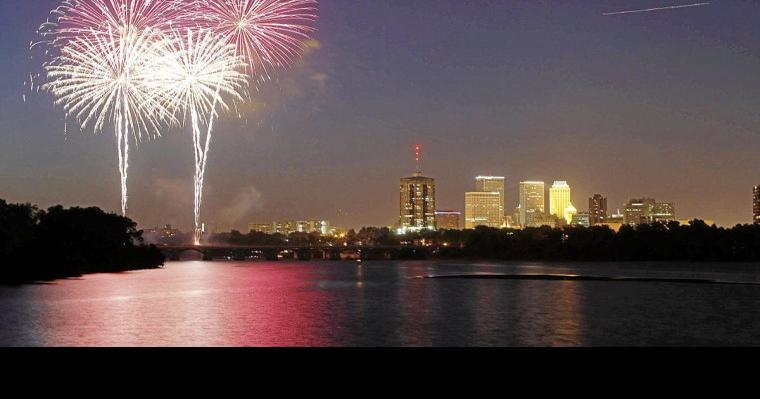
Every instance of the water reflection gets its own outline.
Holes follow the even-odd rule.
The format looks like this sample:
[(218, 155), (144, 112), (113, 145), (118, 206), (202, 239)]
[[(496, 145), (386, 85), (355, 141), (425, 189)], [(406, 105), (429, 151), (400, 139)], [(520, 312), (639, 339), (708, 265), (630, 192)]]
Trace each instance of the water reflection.
[[(607, 282), (421, 279), (415, 277), (433, 274), (534, 272), (552, 270), (576, 274), (585, 266), (561, 266), (505, 264), (476, 264), (421, 262), (282, 262), (273, 263), (183, 262), (169, 264), (165, 270), (106, 275), (93, 275), (77, 280), (60, 281), (53, 285), (0, 288), (0, 345), (21, 346), (486, 346), (530, 345), (535, 346), (702, 344), (760, 345), (760, 288), (752, 286), (611, 283)], [(726, 278), (724, 269), (714, 275)], [(595, 274), (605, 272), (597, 264)], [(743, 271), (748, 279), (758, 278)]]

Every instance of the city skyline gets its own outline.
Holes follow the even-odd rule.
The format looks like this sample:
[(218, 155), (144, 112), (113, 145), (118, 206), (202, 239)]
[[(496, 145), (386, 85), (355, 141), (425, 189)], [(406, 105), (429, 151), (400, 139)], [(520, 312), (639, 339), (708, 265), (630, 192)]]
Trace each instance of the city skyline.
[[(581, 1), (467, 5), (454, 1), (401, 3), (328, 0), (321, 3), (319, 29), (304, 58), (260, 89), (253, 106), (240, 110), (244, 118), (221, 121), (210, 162), (204, 221), (244, 229), (250, 221), (324, 218), (339, 226), (393, 225), (397, 218), (397, 201), (392, 188), (413, 166), (406, 149), (415, 142), (426, 147), (425, 173), (438, 180), (437, 208), (463, 210), (462, 193), (470, 189), (472, 177), (482, 174), (506, 176), (506, 215), (511, 215), (520, 181), (530, 179), (551, 182), (560, 178), (572, 183), (575, 208), (584, 208), (585, 199), (601, 191), (608, 199), (611, 214), (634, 196), (652, 196), (677, 203), (679, 215), (709, 218), (724, 226), (750, 222), (753, 210), (746, 191), (758, 183), (754, 150), (760, 141), (753, 127), (759, 123), (756, 100), (760, 86), (752, 77), (760, 67), (759, 4), (736, 2), (672, 12), (634, 14), (622, 17), (602, 17), (601, 13), (620, 11), (605, 1)], [(96, 205), (113, 212), (120, 210), (111, 131), (97, 136), (81, 134), (72, 124), (64, 134), (62, 113), (47, 96), (23, 90), (35, 63), (27, 49), (34, 32), (57, 2), (9, 0), (1, 3), (0, 52), (6, 60), (0, 68), (0, 160), (0, 193), (7, 200), (52, 205)], [(132, 154), (133, 178), (130, 189), (130, 215), (142, 226), (172, 224), (189, 231), (192, 187), (191, 160), (184, 132), (175, 129), (156, 142), (142, 142)], [(345, 182), (362, 179), (361, 190), (352, 190)], [(631, 0), (630, 9), (646, 8), (645, 1)], [(448, 24), (450, 14), (472, 24)]]

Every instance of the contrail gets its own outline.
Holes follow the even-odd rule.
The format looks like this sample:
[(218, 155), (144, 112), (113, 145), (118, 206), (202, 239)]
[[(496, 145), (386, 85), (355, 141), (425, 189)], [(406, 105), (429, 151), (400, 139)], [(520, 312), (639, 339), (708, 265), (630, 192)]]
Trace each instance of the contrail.
[(709, 2), (703, 2), (701, 3), (697, 3), (693, 4), (670, 6), (645, 9), (634, 10), (615, 12), (607, 13), (603, 13), (602, 16), (607, 16), (627, 14), (640, 13), (649, 12), (678, 9), (685, 8), (698, 7), (712, 4)]

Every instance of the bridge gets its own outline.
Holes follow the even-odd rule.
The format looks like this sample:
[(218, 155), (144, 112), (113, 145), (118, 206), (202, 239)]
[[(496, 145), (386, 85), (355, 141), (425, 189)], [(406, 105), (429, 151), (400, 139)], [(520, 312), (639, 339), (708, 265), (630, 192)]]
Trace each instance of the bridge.
[(222, 259), (242, 261), (247, 260), (265, 260), (269, 261), (288, 260), (310, 261), (315, 260), (386, 260), (409, 259), (427, 259), (432, 255), (436, 248), (419, 246), (360, 246), (356, 245), (342, 246), (308, 246), (287, 245), (275, 246), (258, 245), (248, 246), (187, 245), (183, 246), (163, 246), (159, 247), (168, 260), (179, 261), (183, 253), (194, 252), (201, 254), (204, 261), (211, 261), (217, 259)]

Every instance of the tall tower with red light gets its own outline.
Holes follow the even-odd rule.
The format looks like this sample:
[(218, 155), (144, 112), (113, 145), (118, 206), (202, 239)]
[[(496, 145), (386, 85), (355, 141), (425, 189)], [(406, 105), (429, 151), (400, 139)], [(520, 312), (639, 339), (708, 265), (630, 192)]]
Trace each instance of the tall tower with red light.
[(435, 206), (435, 179), (423, 176), (422, 169), (422, 145), (415, 145), (414, 150), (416, 169), (413, 177), (406, 177), (401, 179), (400, 190), (400, 216), (398, 229), (399, 233), (402, 233), (436, 229)]

